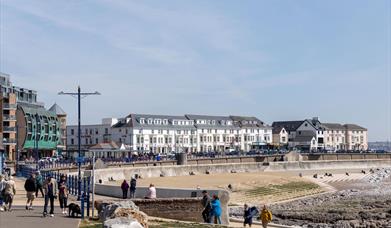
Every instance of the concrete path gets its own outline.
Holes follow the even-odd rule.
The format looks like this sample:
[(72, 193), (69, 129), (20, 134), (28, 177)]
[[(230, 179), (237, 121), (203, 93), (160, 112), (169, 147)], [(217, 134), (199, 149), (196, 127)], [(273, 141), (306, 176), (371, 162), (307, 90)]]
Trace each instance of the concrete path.
[(42, 207), (37, 207), (33, 210), (29, 211), (25, 210), (24, 206), (15, 206), (11, 212), (0, 212), (0, 227), (9, 228), (20, 228), (24, 227), (29, 228), (49, 228), (53, 227), (58, 228), (77, 228), (80, 220), (78, 219), (69, 218), (61, 214), (60, 208), (55, 208), (55, 217), (47, 217), (43, 218), (42, 213)]
[(79, 224), (80, 219), (69, 218), (62, 214), (60, 209), (58, 200), (54, 200), (55, 208), (54, 213), (55, 217), (45, 217), (44, 219), (42, 215), (43, 211), (44, 200), (39, 193), (39, 197), (34, 200), (33, 206), (34, 210), (25, 210), (26, 197), (26, 193), (24, 189), (24, 178), (15, 178), (16, 188), (16, 194), (14, 200), (14, 204), (11, 212), (0, 212), (0, 228), (24, 228), (22, 227), (30, 228), (53, 228), (51, 227), (60, 228), (77, 228)]

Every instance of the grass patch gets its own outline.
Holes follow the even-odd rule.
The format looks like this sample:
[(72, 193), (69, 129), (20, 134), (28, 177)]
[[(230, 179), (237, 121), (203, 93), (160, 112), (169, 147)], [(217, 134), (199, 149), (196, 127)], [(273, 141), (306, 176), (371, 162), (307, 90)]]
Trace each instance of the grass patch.
[[(149, 225), (150, 228), (215, 228), (216, 226), (204, 224), (194, 223), (187, 223), (172, 221), (152, 221)], [(218, 226), (221, 227), (227, 227), (225, 226)]]
[(83, 220), (83, 222), (82, 220), (79, 226), (79, 228), (103, 228), (103, 223), (99, 222), (99, 221)]
[(285, 193), (291, 193), (319, 189), (319, 187), (317, 184), (309, 182), (304, 182), (301, 181), (297, 182), (290, 182), (285, 184), (279, 185), (270, 185), (263, 187), (257, 187), (247, 190), (244, 191), (245, 195), (250, 196), (255, 196), (253, 195), (260, 196), (279, 195)]

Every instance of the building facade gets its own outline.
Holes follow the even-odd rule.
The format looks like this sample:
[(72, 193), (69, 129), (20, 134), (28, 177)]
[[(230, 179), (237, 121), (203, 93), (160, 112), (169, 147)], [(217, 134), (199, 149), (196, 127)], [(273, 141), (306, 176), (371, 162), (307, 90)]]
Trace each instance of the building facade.
[[(97, 144), (102, 143), (107, 143), (112, 141), (112, 126), (118, 122), (118, 120), (113, 118), (107, 118), (103, 119), (101, 124), (89, 125), (81, 125), (81, 149), (86, 150), (90, 147)], [(78, 149), (78, 125), (70, 125), (66, 127), (66, 147), (68, 152), (77, 151)]]
[[(295, 148), (307, 151), (327, 151), (350, 150), (359, 150), (363, 151), (368, 149), (368, 144), (367, 129), (357, 125), (353, 124), (326, 123), (322, 123), (316, 118), (299, 121), (280, 121), (272, 123), (273, 129), (277, 134), (284, 127), (288, 135), (288, 144), (289, 148)], [(276, 135), (275, 140), (278, 140), (278, 135)]]
[[(180, 152), (190, 153), (199, 152), (223, 152), (229, 150), (247, 151), (268, 146), (272, 141), (272, 128), (255, 117), (227, 116), (216, 116), (187, 114), (182, 116), (138, 114), (131, 114), (124, 118), (116, 119), (109, 124), (94, 125), (82, 126), (82, 148), (87, 149), (96, 144), (112, 141), (120, 145), (126, 145), (130, 147), (132, 151), (144, 153), (167, 154), (165, 153)], [(68, 150), (72, 147), (77, 147), (77, 126), (67, 126), (67, 146)], [(105, 129), (105, 133), (111, 137), (104, 138), (103, 131), (98, 129)]]
[[(31, 157), (31, 151), (30, 144), (31, 140), (27, 134), (32, 129), (27, 129), (29, 125), (29, 115), (41, 113), (40, 117), (44, 118), (48, 120), (54, 117), (52, 112), (46, 110), (43, 103), (37, 101), (37, 92), (33, 90), (19, 87), (13, 85), (10, 80), (10, 75), (2, 73), (0, 73), (0, 133), (3, 138), (3, 143), (6, 159), (11, 161), (17, 159), (18, 153), (19, 152), (19, 158), (26, 156), (30, 152)], [(43, 141), (38, 143), (38, 154), (53, 154), (53, 151), (56, 150), (56, 146), (52, 147), (48, 147), (49, 144), (44, 143), (46, 132), (42, 132)], [(44, 122), (42, 118), (43, 127), (45, 127), (48, 122)], [(50, 153), (47, 151), (54, 150)], [(56, 136), (59, 132), (55, 132)], [(40, 124), (40, 118), (38, 125)]]

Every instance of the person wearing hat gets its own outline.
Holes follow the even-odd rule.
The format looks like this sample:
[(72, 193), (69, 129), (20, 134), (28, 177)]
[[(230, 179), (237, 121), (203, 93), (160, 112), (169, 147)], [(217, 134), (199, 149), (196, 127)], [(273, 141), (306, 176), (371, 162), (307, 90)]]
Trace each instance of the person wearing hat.
[(50, 213), (49, 211), (50, 217), (54, 217), (54, 199), (57, 198), (57, 191), (58, 187), (57, 186), (57, 182), (49, 175), (45, 181), (43, 185), (45, 202), (44, 206), (44, 210), (43, 215), (46, 216), (47, 214), (47, 207), (50, 201)]

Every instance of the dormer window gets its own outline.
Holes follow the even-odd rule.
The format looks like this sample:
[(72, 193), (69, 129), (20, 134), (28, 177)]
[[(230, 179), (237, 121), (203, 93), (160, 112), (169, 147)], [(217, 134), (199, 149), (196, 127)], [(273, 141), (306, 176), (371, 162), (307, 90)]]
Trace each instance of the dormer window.
[(212, 120), (212, 125), (215, 125), (215, 120)]
[(163, 122), (164, 125), (167, 125), (168, 121), (167, 119), (164, 119)]
[(173, 124), (176, 125), (178, 124), (178, 121), (174, 120), (176, 121), (173, 121)]
[(152, 119), (148, 119), (148, 124), (152, 124)]

